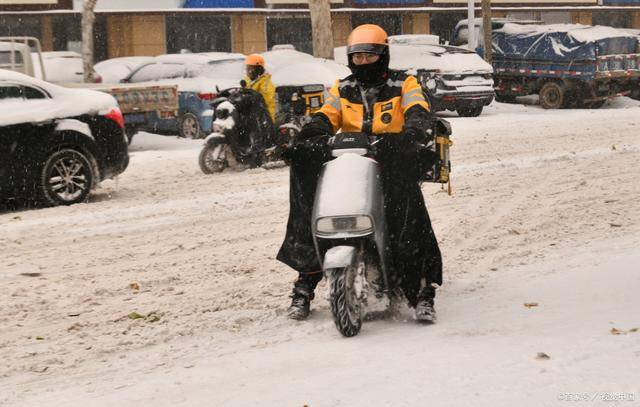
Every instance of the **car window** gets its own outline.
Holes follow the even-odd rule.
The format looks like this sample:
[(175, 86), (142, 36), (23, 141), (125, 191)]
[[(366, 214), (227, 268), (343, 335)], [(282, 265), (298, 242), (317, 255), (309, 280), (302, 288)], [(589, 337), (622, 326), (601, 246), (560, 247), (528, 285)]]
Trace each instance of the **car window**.
[[(0, 51), (0, 64), (10, 64), (11, 62), (11, 51)], [(15, 61), (13, 61), (17, 64), (22, 64), (23, 62), (22, 53), (16, 51), (17, 52), (14, 52), (15, 57)]]
[(20, 86), (12, 85), (0, 85), (0, 100), (4, 99), (23, 98), (23, 94), (22, 89)]
[(24, 97), (27, 99), (44, 99), (47, 97), (44, 93), (37, 89), (26, 86), (24, 88), (23, 86), (24, 93)]
[(139, 82), (178, 78), (184, 77), (185, 73), (185, 67), (181, 64), (173, 64), (153, 63), (142, 67), (131, 76), (129, 82)]

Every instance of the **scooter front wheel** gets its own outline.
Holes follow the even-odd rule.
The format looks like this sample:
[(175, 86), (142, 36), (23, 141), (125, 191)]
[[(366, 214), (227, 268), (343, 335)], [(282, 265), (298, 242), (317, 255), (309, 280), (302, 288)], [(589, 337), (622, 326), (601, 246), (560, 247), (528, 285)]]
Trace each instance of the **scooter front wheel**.
[(349, 267), (332, 269), (329, 289), (330, 305), (336, 327), (345, 337), (351, 337), (357, 335), (361, 328), (362, 324), (363, 304), (358, 294), (357, 279), (357, 271), (356, 267), (348, 266)]
[(224, 143), (212, 144), (214, 145), (207, 144), (201, 151), (199, 157), (199, 164), (200, 168), (204, 174), (210, 174), (222, 172), (227, 165), (224, 153)]

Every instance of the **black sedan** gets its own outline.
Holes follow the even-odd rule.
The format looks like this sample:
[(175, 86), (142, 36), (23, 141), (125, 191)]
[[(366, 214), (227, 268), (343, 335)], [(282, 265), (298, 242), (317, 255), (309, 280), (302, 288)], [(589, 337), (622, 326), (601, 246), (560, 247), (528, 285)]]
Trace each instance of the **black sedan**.
[(0, 200), (22, 199), (43, 201), (51, 205), (68, 205), (86, 201), (91, 189), (97, 186), (102, 180), (114, 177), (126, 169), (129, 159), (122, 115), (114, 98), (104, 93), (83, 89), (68, 89), (10, 71), (0, 70)]

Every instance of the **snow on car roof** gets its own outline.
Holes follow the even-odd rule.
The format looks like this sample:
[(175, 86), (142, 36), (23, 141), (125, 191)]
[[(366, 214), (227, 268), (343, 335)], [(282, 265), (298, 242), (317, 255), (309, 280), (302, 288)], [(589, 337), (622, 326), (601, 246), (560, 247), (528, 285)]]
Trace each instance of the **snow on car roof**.
[(262, 53), (265, 59), (266, 67), (266, 71), (271, 73), (273, 82), (275, 86), (293, 85), (295, 86), (313, 84), (322, 84), (326, 87), (332, 86), (336, 80), (346, 77), (350, 74), (350, 70), (345, 66), (332, 60), (321, 58), (317, 58), (309, 54), (290, 49), (279, 49)]
[(77, 116), (88, 113), (93, 114), (105, 113), (118, 106), (116, 100), (110, 95), (106, 93), (84, 89), (70, 89), (59, 86), (15, 72), (0, 69), (0, 85), (12, 83), (39, 88), (50, 94), (53, 99), (34, 99), (30, 100), (14, 99), (0, 99), (0, 105), (3, 113), (0, 117), (0, 126), (29, 122), (41, 122), (61, 118)]
[(500, 31), (509, 34), (525, 36), (533, 36), (553, 32), (563, 32), (582, 42), (591, 42), (606, 38), (627, 37), (634, 37), (632, 33), (625, 32), (615, 28), (606, 26), (591, 26), (579, 24), (561, 24), (539, 25), (524, 25), (508, 23), (504, 25), (504, 27), (495, 31)]
[[(438, 45), (396, 44), (390, 44), (390, 68), (400, 70), (414, 71), (419, 69), (432, 70), (437, 70), (444, 73), (458, 74), (471, 73), (492, 73), (494, 68), (475, 53), (466, 49), (458, 47)], [(333, 51), (337, 61), (347, 65), (346, 47), (338, 47)]]
[(46, 52), (41, 52), (43, 59), (62, 58), (82, 58), (81, 54), (71, 51), (50, 51)]
[(179, 63), (202, 64), (207, 64), (211, 62), (226, 60), (244, 59), (246, 57), (242, 54), (218, 52), (212, 52), (208, 53), (196, 53), (174, 54), (167, 54), (156, 56), (154, 61), (166, 63)]
[(405, 44), (428, 45), (439, 45), (439, 36), (430, 34), (406, 34), (404, 35), (393, 35), (388, 37), (389, 44)]

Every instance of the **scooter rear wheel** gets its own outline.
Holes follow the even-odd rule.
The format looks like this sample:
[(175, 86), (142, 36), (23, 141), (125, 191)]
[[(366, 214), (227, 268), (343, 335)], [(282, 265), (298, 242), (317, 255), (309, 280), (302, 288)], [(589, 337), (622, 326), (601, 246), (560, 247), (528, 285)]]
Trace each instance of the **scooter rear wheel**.
[(343, 268), (339, 268), (331, 270), (330, 294), (330, 305), (336, 327), (344, 337), (351, 337), (357, 335), (361, 329), (362, 323), (363, 306), (358, 296), (355, 284), (357, 273), (357, 269), (352, 266)]
[(204, 174), (210, 174), (222, 172), (226, 168), (227, 164), (224, 155), (224, 144), (220, 143), (210, 145), (207, 143), (201, 151), (199, 157), (199, 164), (200, 168)]

